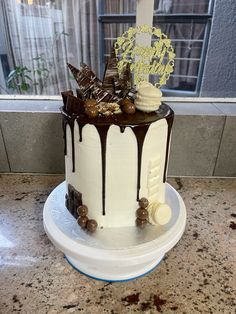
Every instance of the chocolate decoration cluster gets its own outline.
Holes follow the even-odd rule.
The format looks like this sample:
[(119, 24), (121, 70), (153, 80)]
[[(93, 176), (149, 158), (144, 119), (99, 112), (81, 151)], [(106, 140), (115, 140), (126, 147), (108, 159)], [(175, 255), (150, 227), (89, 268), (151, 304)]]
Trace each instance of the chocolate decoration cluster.
[(141, 206), (137, 209), (136, 214), (137, 218), (136, 219), (136, 223), (137, 227), (141, 228), (142, 230), (145, 227), (148, 221), (148, 213), (147, 208), (149, 204), (148, 200), (145, 198), (141, 198), (139, 201), (139, 206)]
[(77, 209), (78, 218), (77, 221), (79, 225), (82, 229), (86, 229), (87, 231), (92, 233), (96, 231), (98, 225), (96, 221), (93, 219), (89, 219), (87, 215), (88, 215), (88, 209), (86, 205), (80, 205)]
[(70, 64), (68, 66), (78, 84), (79, 88), (77, 91), (77, 97), (73, 97), (72, 91), (62, 93), (64, 104), (64, 110), (71, 115), (75, 114), (78, 115), (84, 113), (90, 118), (95, 118), (100, 115), (100, 116), (104, 115), (117, 114), (122, 112), (120, 109), (120, 104), (125, 98), (128, 102), (123, 107), (123, 112), (129, 114), (133, 114), (136, 109), (134, 103), (134, 89), (132, 86), (132, 78), (130, 70), (130, 65), (127, 65), (120, 77), (117, 66), (118, 60), (115, 55), (114, 51), (113, 49), (111, 55), (106, 65), (103, 81), (100, 81), (97, 77), (86, 64), (82, 63), (79, 70)]

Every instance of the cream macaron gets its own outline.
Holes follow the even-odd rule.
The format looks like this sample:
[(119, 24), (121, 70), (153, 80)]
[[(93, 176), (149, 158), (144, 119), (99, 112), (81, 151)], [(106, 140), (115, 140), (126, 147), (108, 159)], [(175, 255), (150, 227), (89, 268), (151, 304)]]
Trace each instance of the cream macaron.
[(145, 112), (149, 112), (156, 111), (159, 107), (161, 104), (161, 100), (162, 94), (161, 90), (156, 87), (150, 83), (148, 82), (140, 82), (138, 86), (138, 90), (136, 95), (135, 104), (136, 108), (141, 111)]

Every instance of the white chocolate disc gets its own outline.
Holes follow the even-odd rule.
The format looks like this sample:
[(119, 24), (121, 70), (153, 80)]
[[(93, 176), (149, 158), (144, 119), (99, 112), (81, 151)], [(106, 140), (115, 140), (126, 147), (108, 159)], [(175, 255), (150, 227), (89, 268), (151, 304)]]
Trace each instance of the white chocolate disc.
[(157, 225), (155, 224), (163, 225), (167, 224), (170, 220), (172, 215), (172, 211), (169, 205), (168, 205), (164, 203), (157, 203), (157, 202), (149, 205), (148, 212), (149, 210), (149, 223)]

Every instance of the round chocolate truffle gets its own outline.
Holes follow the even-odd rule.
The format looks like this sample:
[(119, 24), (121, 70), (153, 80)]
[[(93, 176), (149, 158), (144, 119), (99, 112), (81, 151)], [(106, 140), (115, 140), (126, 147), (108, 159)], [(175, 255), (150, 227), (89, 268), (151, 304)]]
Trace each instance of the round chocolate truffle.
[(87, 225), (86, 226), (88, 231), (91, 232), (91, 233), (96, 231), (98, 225), (96, 221), (93, 219), (91, 219), (87, 221)]
[(93, 118), (97, 117), (99, 113), (96, 107), (95, 106), (93, 107), (85, 107), (85, 113), (89, 118)]
[(147, 224), (147, 220), (143, 220), (138, 218), (136, 220), (136, 226), (142, 229), (145, 228), (146, 224)]
[(126, 103), (122, 108), (122, 111), (128, 114), (134, 114), (136, 110), (136, 109), (135, 105), (131, 102), (130, 103)]
[(77, 212), (79, 216), (86, 216), (88, 213), (88, 209), (86, 205), (82, 205), (77, 208)]
[(87, 99), (84, 104), (85, 108), (94, 107), (95, 107), (97, 103), (95, 99)]
[(147, 210), (143, 208), (139, 208), (136, 212), (137, 217), (142, 220), (146, 220), (148, 217), (148, 212)]
[(77, 220), (78, 223), (80, 227), (84, 229), (84, 227), (85, 229), (87, 224), (88, 218), (87, 216), (86, 216), (80, 216)]
[(120, 104), (121, 107), (125, 105), (133, 104), (131, 100), (127, 98), (123, 99), (122, 99), (119, 104)]
[(149, 204), (149, 201), (145, 198), (144, 197), (140, 199), (139, 202), (139, 206), (142, 208), (147, 208)]

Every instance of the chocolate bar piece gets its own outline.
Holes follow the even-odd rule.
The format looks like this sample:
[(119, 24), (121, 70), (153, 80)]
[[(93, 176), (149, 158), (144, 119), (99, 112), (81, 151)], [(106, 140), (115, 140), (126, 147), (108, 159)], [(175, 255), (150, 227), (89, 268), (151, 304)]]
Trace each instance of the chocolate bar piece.
[(65, 111), (66, 110), (67, 98), (69, 95), (73, 96), (73, 91), (72, 90), (68, 90), (68, 91), (61, 92), (62, 97), (63, 101), (63, 110)]
[(65, 111), (70, 115), (75, 114), (79, 114), (83, 113), (85, 109), (84, 106), (84, 101), (72, 95), (68, 95), (67, 100), (66, 106), (66, 110)]

